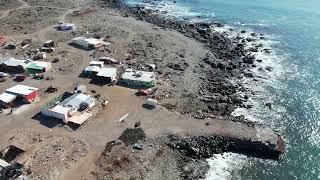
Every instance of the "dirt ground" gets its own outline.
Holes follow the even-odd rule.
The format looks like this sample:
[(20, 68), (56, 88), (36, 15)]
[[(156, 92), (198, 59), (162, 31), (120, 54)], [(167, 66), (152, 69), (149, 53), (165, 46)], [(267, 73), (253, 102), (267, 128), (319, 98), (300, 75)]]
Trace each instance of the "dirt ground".
[[(122, 176), (126, 179), (128, 170), (137, 178), (140, 171), (148, 179), (177, 179), (173, 169), (166, 168), (166, 163), (178, 163), (172, 157), (159, 154), (154, 141), (147, 142), (144, 150), (136, 154), (132, 151), (131, 147), (121, 144), (111, 151), (134, 155), (120, 158), (127, 165), (117, 164), (118, 158), (104, 152), (106, 143), (119, 138), (125, 129), (133, 127), (136, 122), (140, 122), (147, 138), (154, 138), (174, 134), (184, 135), (202, 133), (212, 133), (250, 138), (256, 138), (256, 130), (241, 123), (216, 119), (196, 120), (187, 115), (169, 111), (162, 107), (151, 110), (143, 108), (145, 98), (135, 96), (136, 90), (119, 86), (108, 87), (91, 84), (89, 79), (79, 77), (83, 69), (88, 65), (91, 60), (96, 60), (102, 56), (110, 56), (139, 69), (144, 69), (146, 64), (153, 63), (157, 65), (158, 83), (162, 92), (170, 92), (165, 95), (163, 102), (172, 101), (197, 90), (200, 78), (197, 72), (199, 61), (208, 51), (199, 43), (173, 30), (163, 29), (147, 23), (138, 21), (132, 18), (122, 17), (113, 10), (104, 9), (94, 6), (88, 6), (90, 1), (52, 0), (48, 1), (42, 0), (20, 0), (15, 3), (9, 3), (5, 0), (0, 0), (0, 9), (2, 4), (6, 4), (12, 10), (0, 11), (0, 33), (5, 33), (14, 43), (29, 38), (33, 39), (31, 45), (25, 49), (7, 50), (0, 48), (0, 55), (20, 58), (25, 57), (28, 51), (40, 47), (45, 40), (51, 39), (58, 43), (56, 52), (48, 54), (46, 61), (51, 62), (58, 57), (59, 62), (52, 64), (53, 68), (45, 74), (51, 80), (36, 80), (29, 78), (19, 84), (29, 85), (40, 89), (40, 100), (21, 113), (8, 115), (0, 114), (0, 144), (12, 144), (19, 143), (24, 145), (30, 154), (28, 164), (32, 173), (28, 175), (31, 179), (104, 179), (115, 179)], [(77, 84), (85, 84), (92, 90), (108, 99), (110, 103), (105, 109), (101, 109), (95, 116), (77, 129), (73, 129), (59, 122), (46, 119), (38, 119), (37, 115), (44, 104), (65, 91), (72, 91)], [(75, 48), (69, 45), (71, 39), (80, 35), (89, 37), (98, 36), (107, 38), (111, 45), (98, 51), (87, 51)], [(54, 27), (59, 20), (75, 23), (77, 27), (74, 32), (59, 32)], [(173, 61), (188, 65), (186, 70), (182, 72), (171, 70), (170, 65)], [(5, 82), (0, 83), (0, 92), (18, 83), (13, 81), (12, 78), (7, 78)], [(59, 90), (51, 94), (44, 94), (45, 89), (51, 85)], [(147, 172), (145, 168), (139, 169), (140, 164), (146, 167), (155, 162), (159, 164), (151, 166)], [(163, 154), (175, 153), (163, 145)], [(124, 122), (118, 122), (120, 118), (128, 112), (128, 116)], [(113, 175), (108, 176), (108, 171), (114, 171)], [(172, 177), (164, 176), (168, 172), (173, 175)], [(138, 167), (133, 170), (129, 167)], [(78, 8), (86, 6), (82, 9)]]

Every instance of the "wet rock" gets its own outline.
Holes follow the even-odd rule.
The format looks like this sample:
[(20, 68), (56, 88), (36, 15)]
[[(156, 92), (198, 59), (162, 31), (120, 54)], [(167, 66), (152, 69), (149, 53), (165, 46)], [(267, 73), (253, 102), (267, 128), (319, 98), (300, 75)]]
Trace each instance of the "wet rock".
[(255, 157), (271, 159), (278, 160), (284, 152), (284, 143), (281, 137), (277, 134), (271, 130), (261, 129), (257, 135), (261, 138), (257, 141), (253, 141), (249, 139), (240, 139), (235, 137), (207, 135), (208, 136), (194, 136), (190, 137), (182, 138), (175, 136), (169, 136), (170, 141), (167, 143), (169, 147), (178, 150), (183, 154), (189, 157), (195, 158), (199, 159), (212, 157), (213, 154), (227, 152), (232, 152), (244, 154)]
[(140, 127), (141, 123), (140, 121), (138, 122), (136, 122), (134, 126), (134, 128), (136, 128)]
[(267, 66), (265, 69), (270, 72), (274, 69), (270, 66)]
[(136, 143), (131, 147), (134, 149), (139, 150), (143, 150), (143, 145), (141, 144)]
[(268, 54), (272, 53), (271, 52), (271, 49), (266, 48), (261, 51), (264, 52)]
[(252, 47), (248, 49), (250, 50), (248, 51), (253, 52), (259, 52), (259, 49), (256, 47)]
[(257, 35), (256, 33), (251, 33), (250, 35), (254, 37), (258, 36)]
[(267, 106), (270, 110), (272, 108), (272, 104), (269, 102), (264, 104), (266, 105), (264, 106)]
[(189, 66), (189, 64), (185, 62), (183, 63), (170, 63), (168, 66), (169, 68), (180, 71), (185, 71)]
[(252, 56), (246, 55), (248, 56), (243, 57), (242, 61), (243, 59), (243, 63), (249, 64), (253, 64), (254, 63), (254, 59), (256, 59)]

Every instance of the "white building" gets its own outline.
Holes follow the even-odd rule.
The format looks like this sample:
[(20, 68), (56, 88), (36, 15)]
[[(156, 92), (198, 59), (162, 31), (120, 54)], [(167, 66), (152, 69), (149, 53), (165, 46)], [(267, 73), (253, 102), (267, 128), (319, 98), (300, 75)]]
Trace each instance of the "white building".
[(107, 43), (99, 39), (93, 38), (77, 37), (72, 40), (73, 45), (74, 44), (80, 46), (86, 49), (93, 49), (101, 47), (110, 44), (108, 43)]
[(142, 71), (138, 71), (131, 69), (126, 69), (125, 73), (122, 75), (121, 80), (122, 83), (129, 86), (144, 87), (151, 87), (155, 86), (155, 73), (153, 72)]
[(27, 59), (19, 60), (21, 59), (9, 58), (0, 58), (0, 71), (7, 72), (19, 73), (23, 73), (30, 62), (32, 62), (32, 60)]
[(15, 101), (18, 100), (20, 101), (16, 103), (30, 103), (35, 100), (38, 96), (38, 88), (22, 85), (16, 85), (8, 89), (3, 93), (0, 96), (0, 105), (4, 107), (14, 107), (15, 105)]
[(115, 80), (116, 80), (117, 76), (117, 68), (101, 68), (97, 75), (96, 74), (97, 79), (101, 80), (99, 81), (110, 82), (110, 83)]
[(46, 116), (52, 117), (63, 120), (64, 122), (68, 122), (69, 119), (78, 112), (81, 113), (91, 108), (95, 105), (95, 100), (91, 96), (80, 93), (76, 93), (57, 104), (56, 105), (56, 101), (52, 102), (49, 102), (46, 106), (42, 108), (41, 113)]

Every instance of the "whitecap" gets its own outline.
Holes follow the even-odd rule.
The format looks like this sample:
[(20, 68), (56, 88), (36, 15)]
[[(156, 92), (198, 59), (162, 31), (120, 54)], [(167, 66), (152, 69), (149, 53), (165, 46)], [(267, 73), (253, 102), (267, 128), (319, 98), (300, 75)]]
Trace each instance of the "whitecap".
[(210, 166), (210, 170), (207, 172), (205, 180), (217, 180), (236, 179), (236, 172), (240, 170), (246, 163), (248, 159), (246, 156), (233, 153), (224, 153), (222, 154), (217, 154), (212, 157), (213, 158), (207, 159), (207, 161)]

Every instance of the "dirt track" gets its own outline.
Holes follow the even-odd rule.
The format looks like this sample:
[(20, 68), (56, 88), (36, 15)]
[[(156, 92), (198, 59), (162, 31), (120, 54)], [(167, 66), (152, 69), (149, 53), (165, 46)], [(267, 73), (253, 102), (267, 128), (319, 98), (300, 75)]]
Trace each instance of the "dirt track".
[[(159, 86), (162, 91), (172, 92), (174, 96), (167, 99), (170, 103), (193, 91), (197, 90), (200, 78), (197, 73), (199, 62), (208, 51), (199, 43), (175, 31), (167, 29), (162, 29), (153, 25), (130, 18), (122, 17), (115, 11), (110, 9), (102, 10), (95, 6), (96, 10), (80, 15), (73, 12), (88, 4), (81, 1), (75, 4), (70, 0), (46, 1), (35, 0), (19, 1), (22, 6), (15, 6), (9, 10), (3, 11), (0, 20), (0, 33), (6, 33), (11, 40), (18, 41), (28, 38), (32, 38), (32, 44), (29, 49), (38, 47), (47, 39), (55, 40), (58, 44), (57, 51), (49, 55), (46, 61), (52, 61), (55, 57), (60, 59), (46, 75), (54, 78), (48, 81), (41, 81), (28, 79), (22, 83), (24, 84), (40, 88), (41, 100), (21, 115), (8, 115), (0, 114), (0, 144), (8, 144), (8, 139), (27, 132), (31, 136), (38, 136), (43, 137), (41, 146), (34, 145), (31, 149), (36, 149), (52, 143), (57, 139), (67, 154), (59, 158), (65, 158), (65, 163), (72, 162), (72, 166), (63, 167), (57, 172), (52, 172), (41, 165), (37, 165), (37, 161), (43, 161), (34, 157), (30, 162), (30, 167), (36, 178), (49, 178), (45, 175), (50, 171), (51, 179), (82, 179), (97, 170), (96, 163), (104, 149), (107, 142), (117, 139), (126, 128), (133, 127), (135, 123), (139, 121), (146, 134), (147, 138), (155, 138), (172, 134), (176, 134), (181, 136), (207, 133), (253, 139), (257, 138), (255, 129), (244, 124), (231, 121), (215, 119), (196, 120), (189, 116), (169, 111), (162, 107), (151, 111), (142, 107), (145, 99), (134, 95), (136, 90), (118, 86), (111, 87), (94, 85), (87, 79), (79, 78), (82, 69), (88, 65), (90, 61), (106, 55), (114, 57), (134, 66), (141, 64), (155, 63), (163, 71), (159, 78)], [(79, 83), (88, 85), (90, 90), (94, 89), (97, 93), (109, 99), (110, 103), (107, 108), (102, 110), (93, 118), (75, 131), (54, 121), (50, 121), (46, 119), (38, 120), (34, 117), (40, 110), (41, 106), (54, 97), (65, 91), (72, 91), (73, 87)], [(98, 35), (107, 36), (112, 45), (97, 53), (95, 58), (93, 52), (80, 50), (68, 45), (72, 37), (87, 35), (91, 36)], [(75, 32), (58, 32), (52, 27), (60, 20), (74, 23), (78, 26)], [(67, 158), (74, 152), (74, 147), (68, 144), (76, 140), (87, 152), (75, 161)], [(188, 69), (183, 72), (175, 71), (168, 67), (168, 64), (175, 61), (188, 64)], [(23, 57), (27, 50), (7, 50), (1, 49), (0, 54), (18, 57)], [(43, 92), (50, 84), (58, 88), (58, 92), (46, 95)], [(17, 83), (10, 79), (0, 84), (1, 91)], [(51, 154), (53, 159), (57, 154), (55, 148), (46, 148), (44, 153)], [(52, 161), (48, 166), (53, 168), (61, 165), (59, 161)], [(118, 122), (119, 118), (127, 113), (130, 115), (123, 123)], [(158, 172), (161, 167), (153, 172)], [(10, 142), (15, 143), (13, 138)], [(106, 173), (100, 169), (101, 173)]]

